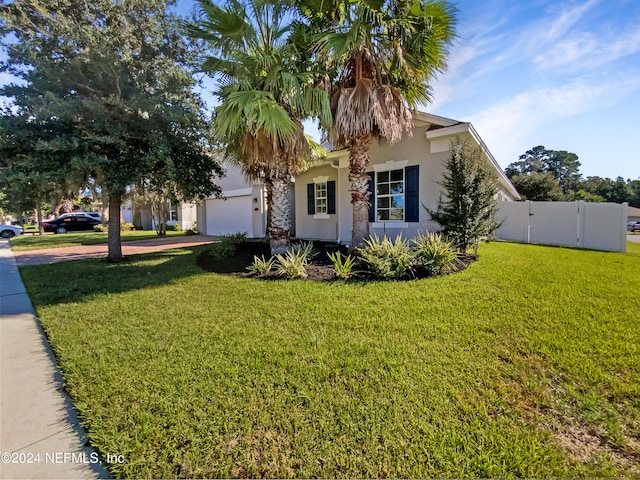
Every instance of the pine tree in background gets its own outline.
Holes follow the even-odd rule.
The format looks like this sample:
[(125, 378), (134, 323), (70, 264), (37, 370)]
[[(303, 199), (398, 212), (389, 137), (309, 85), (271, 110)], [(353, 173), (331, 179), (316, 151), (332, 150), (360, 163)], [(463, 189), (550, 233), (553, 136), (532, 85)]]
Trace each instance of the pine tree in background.
[(443, 233), (449, 237), (460, 251), (467, 251), (471, 246), (476, 250), (479, 240), (492, 234), (501, 225), (495, 219), (495, 214), (497, 210), (497, 195), (499, 187), (492, 169), (479, 146), (467, 141), (456, 140), (452, 143), (451, 156), (445, 166), (444, 179), (440, 184), (445, 190), (440, 196), (436, 211), (427, 209), (433, 221), (437, 222), (443, 229)]

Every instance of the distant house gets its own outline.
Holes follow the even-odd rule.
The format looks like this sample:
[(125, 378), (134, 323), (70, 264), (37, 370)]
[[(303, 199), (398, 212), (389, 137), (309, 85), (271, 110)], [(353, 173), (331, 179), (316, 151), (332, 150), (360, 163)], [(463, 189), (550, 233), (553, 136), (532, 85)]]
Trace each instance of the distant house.
[[(137, 229), (148, 230), (155, 230), (155, 225), (150, 210), (147, 206), (138, 204), (130, 198), (126, 198), (123, 202), (121, 208), (121, 221), (131, 223), (135, 225)], [(191, 229), (196, 225), (197, 213), (195, 203), (167, 201), (168, 205), (168, 216), (167, 225), (171, 226), (178, 224), (183, 231)]]
[[(444, 164), (450, 156), (451, 143), (455, 138), (470, 139), (481, 147), (487, 159), (494, 168), (496, 177), (500, 185), (499, 200), (512, 201), (521, 198), (497, 163), (471, 124), (429, 114), (419, 112), (414, 114), (413, 136), (392, 145), (381, 145), (374, 141), (371, 149), (369, 172), (371, 180), (370, 234), (394, 236), (401, 234), (406, 238), (414, 237), (420, 229), (439, 230), (439, 226), (431, 222), (424, 206), (435, 210), (442, 188), (438, 182), (442, 181)], [(294, 236), (305, 239), (334, 241), (347, 243), (351, 240), (352, 214), (350, 187), (348, 176), (348, 150), (337, 150), (332, 152), (296, 178), (292, 186), (295, 214), (292, 230)], [(227, 199), (208, 199), (198, 213), (198, 225), (201, 232), (210, 235), (239, 232), (247, 232), (249, 237), (261, 237), (265, 235), (266, 221), (265, 192), (263, 185), (247, 182), (236, 167), (230, 167), (222, 183), (223, 194)]]
[(632, 221), (636, 222), (640, 220), (640, 208), (633, 207), (628, 205), (627, 210), (627, 221), (631, 222)]

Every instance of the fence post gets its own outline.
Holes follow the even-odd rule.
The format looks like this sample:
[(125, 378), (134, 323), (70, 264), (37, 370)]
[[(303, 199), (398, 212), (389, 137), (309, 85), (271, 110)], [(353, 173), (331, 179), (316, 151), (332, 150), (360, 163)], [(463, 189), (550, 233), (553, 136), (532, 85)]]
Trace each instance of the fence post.
[(531, 244), (531, 217), (535, 214), (531, 213), (531, 201), (527, 200), (526, 203), (528, 207), (527, 226), (527, 244)]
[(627, 233), (627, 225), (626, 227), (627, 222), (628, 212), (628, 204), (629, 203), (625, 202), (621, 204), (620, 213), (621, 211), (621, 220), (622, 226), (620, 238), (620, 252), (626, 253), (627, 249), (627, 243), (626, 239)]
[(586, 206), (584, 201), (577, 201), (578, 214), (577, 217), (577, 246), (584, 249), (585, 243), (585, 234)]

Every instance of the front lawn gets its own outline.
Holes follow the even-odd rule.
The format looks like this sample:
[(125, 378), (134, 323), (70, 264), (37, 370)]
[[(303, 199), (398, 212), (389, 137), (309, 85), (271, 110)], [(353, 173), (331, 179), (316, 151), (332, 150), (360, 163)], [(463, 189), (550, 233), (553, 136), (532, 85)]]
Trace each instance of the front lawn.
[(125, 463), (109, 465), (114, 476), (142, 478), (243, 477), (545, 477), (638, 476), (640, 472), (640, 248), (623, 254), (494, 242), (480, 247), (478, 260), (462, 273), (426, 280), (360, 283), (292, 281), (261, 281), (202, 272), (194, 260), (207, 246), (140, 256), (116, 266), (95, 259), (21, 268), (23, 278), (64, 373), (69, 390), (93, 445), (105, 455), (122, 455)]
[[(88, 245), (102, 244), (107, 242), (107, 233), (87, 231), (88, 232), (80, 232), (60, 234), (32, 235), (24, 235), (11, 238), (11, 246), (14, 251), (21, 251)], [(150, 231), (131, 231), (121, 232), (121, 238), (122, 242), (137, 240), (143, 240), (159, 238), (155, 231)], [(186, 232), (178, 231), (168, 231), (166, 236), (183, 236)]]

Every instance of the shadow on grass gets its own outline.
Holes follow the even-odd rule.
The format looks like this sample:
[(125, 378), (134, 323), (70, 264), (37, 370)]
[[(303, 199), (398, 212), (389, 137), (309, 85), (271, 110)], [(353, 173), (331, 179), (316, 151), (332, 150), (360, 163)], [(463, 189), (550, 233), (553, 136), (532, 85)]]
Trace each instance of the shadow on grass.
[(106, 263), (105, 258), (70, 261), (51, 264), (20, 267), (20, 273), (34, 307), (79, 302), (89, 297), (100, 295), (121, 293), (166, 285), (183, 278), (205, 273), (196, 263), (197, 256), (204, 251), (211, 248), (210, 244), (192, 247), (160, 251), (146, 254), (127, 256), (123, 262), (115, 264)]

